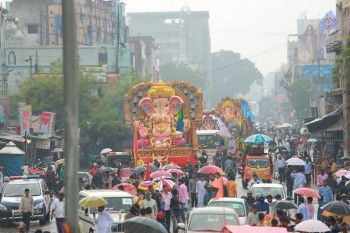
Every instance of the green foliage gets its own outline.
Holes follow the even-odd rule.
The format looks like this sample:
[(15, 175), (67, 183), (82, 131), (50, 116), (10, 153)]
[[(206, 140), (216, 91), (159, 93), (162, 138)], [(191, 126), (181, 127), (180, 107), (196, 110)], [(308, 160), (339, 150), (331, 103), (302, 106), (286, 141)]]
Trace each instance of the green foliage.
[(297, 118), (305, 118), (309, 116), (310, 106), (310, 99), (312, 92), (312, 86), (310, 81), (303, 78), (303, 77), (297, 76), (293, 82), (284, 82), (284, 87), (286, 90), (289, 98), (293, 106), (297, 113)]
[[(98, 83), (94, 80), (92, 71), (88, 69), (84, 69), (84, 74), (78, 78), (79, 98), (79, 113), (80, 135), (81, 140), (80, 145), (83, 150), (89, 153), (97, 153), (102, 148), (108, 147), (121, 150), (123, 147), (123, 143), (131, 134), (131, 130), (128, 129), (125, 123), (123, 105), (124, 96), (132, 86), (144, 80), (134, 72), (136, 71), (131, 71), (125, 76), (119, 78), (111, 84), (107, 85)], [(63, 111), (64, 95), (62, 69), (62, 60), (59, 59), (51, 64), (50, 73), (45, 74), (35, 75), (19, 85), (19, 92), (10, 97), (11, 102), (12, 112), (17, 112), (16, 107), (18, 102), (24, 102), (32, 106), (33, 115), (38, 115), (44, 111), (56, 112), (56, 123), (55, 130), (63, 129)], [(101, 89), (102, 95), (97, 94), (97, 89)], [(97, 140), (101, 143), (98, 149)]]
[(347, 41), (346, 46), (343, 46), (340, 48), (341, 52), (339, 56), (338, 55), (335, 61), (335, 66), (332, 70), (333, 75), (332, 76), (332, 80), (334, 84), (338, 84), (343, 78), (349, 79), (350, 73), (350, 46), (349, 48), (350, 42), (350, 37), (349, 37), (345, 40)]
[(223, 97), (229, 96), (233, 98), (238, 96), (240, 94), (245, 94), (249, 92), (249, 87), (255, 82), (261, 85), (263, 78), (262, 74), (260, 72), (250, 60), (246, 59), (242, 59), (240, 54), (230, 51), (222, 50), (218, 52), (212, 53), (212, 71), (213, 83), (212, 85), (213, 89), (209, 97), (212, 102), (215, 103), (219, 102)]
[(198, 69), (193, 69), (186, 63), (182, 63), (178, 64), (173, 62), (169, 62), (164, 64), (160, 66), (161, 78), (164, 82), (181, 81), (185, 81), (190, 83), (203, 90), (206, 89), (207, 85), (207, 81), (205, 81), (204, 76)]

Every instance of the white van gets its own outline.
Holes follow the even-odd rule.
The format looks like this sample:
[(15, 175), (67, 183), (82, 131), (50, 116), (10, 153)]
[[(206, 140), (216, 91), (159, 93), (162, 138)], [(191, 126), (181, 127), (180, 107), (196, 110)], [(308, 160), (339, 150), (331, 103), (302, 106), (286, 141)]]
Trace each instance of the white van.
[[(124, 232), (124, 216), (128, 213), (130, 209), (133, 204), (133, 196), (129, 193), (117, 190), (83, 190), (79, 192), (79, 199), (82, 199), (86, 197), (93, 196), (103, 197), (108, 203), (105, 210), (109, 212), (112, 216), (114, 220), (114, 223), (111, 229), (111, 232)], [(80, 231), (85, 233), (94, 232), (89, 229), (96, 231), (96, 227), (94, 222), (93, 213), (94, 211), (96, 214), (96, 218), (98, 217), (98, 213), (97, 208), (79, 208), (79, 223)]]

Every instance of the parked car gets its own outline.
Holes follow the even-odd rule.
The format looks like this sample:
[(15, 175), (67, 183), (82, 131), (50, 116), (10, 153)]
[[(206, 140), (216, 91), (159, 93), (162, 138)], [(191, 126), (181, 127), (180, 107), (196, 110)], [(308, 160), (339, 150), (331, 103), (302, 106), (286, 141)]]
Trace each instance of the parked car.
[(0, 225), (4, 225), (12, 221), (18, 222), (23, 221), (22, 215), (19, 209), (21, 199), (25, 192), (24, 192), (27, 187), (30, 191), (30, 195), (33, 197), (34, 203), (34, 209), (33, 214), (31, 217), (31, 221), (35, 221), (39, 220), (40, 225), (44, 225), (45, 223), (50, 221), (50, 211), (51, 199), (50, 192), (44, 180), (38, 175), (30, 175), (26, 176), (16, 176), (10, 177), (10, 181), (4, 191), (0, 204)]
[[(105, 210), (109, 212), (113, 216), (114, 223), (111, 228), (111, 232), (124, 232), (124, 216), (129, 213), (130, 209), (133, 204), (133, 196), (129, 193), (117, 190), (83, 190), (79, 192), (79, 199), (92, 196), (103, 197), (108, 203)], [(91, 232), (91, 230), (96, 231), (96, 227), (94, 222), (93, 215), (94, 211), (98, 216), (97, 208), (85, 208), (81, 207), (79, 210), (79, 226), (82, 232)]]
[(262, 194), (266, 197), (267, 195), (271, 195), (273, 198), (274, 199), (277, 194), (281, 195), (281, 199), (284, 200), (286, 200), (286, 193), (283, 185), (279, 184), (263, 183), (259, 184), (254, 184), (251, 188), (253, 197), (254, 197), (258, 194)]
[(240, 221), (238, 216), (235, 210), (231, 208), (221, 207), (208, 207), (204, 208), (197, 208), (192, 210), (189, 217), (187, 226), (183, 223), (177, 224), (178, 232), (195, 233), (218, 232), (222, 232), (225, 225), (240, 225)]
[(229, 208), (234, 209), (239, 217), (240, 224), (242, 225), (246, 224), (247, 217), (249, 213), (249, 206), (246, 200), (247, 199), (239, 198), (234, 198), (224, 197), (216, 200), (212, 199), (208, 204), (208, 207), (225, 207)]

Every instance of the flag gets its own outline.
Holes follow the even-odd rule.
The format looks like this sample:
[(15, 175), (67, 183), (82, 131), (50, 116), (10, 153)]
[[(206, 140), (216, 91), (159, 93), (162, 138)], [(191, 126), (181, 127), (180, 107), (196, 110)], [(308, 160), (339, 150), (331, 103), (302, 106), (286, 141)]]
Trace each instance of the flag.
[(211, 185), (213, 187), (217, 189), (216, 195), (215, 199), (220, 199), (218, 198), (224, 197), (224, 193), (223, 180), (220, 176), (219, 178), (212, 182)]
[(133, 143), (134, 143), (133, 147), (133, 151), (135, 162), (136, 166), (137, 165), (138, 159), (138, 133), (137, 129), (139, 128), (135, 127), (134, 128), (134, 139)]
[(150, 172), (151, 174), (150, 170), (150, 166), (148, 162), (146, 165), (146, 169), (144, 179), (146, 181), (150, 181), (151, 180), (150, 177)]
[(335, 28), (337, 24), (337, 20), (335, 15), (334, 15), (332, 11), (330, 11), (321, 19), (320, 24), (321, 28), (326, 31), (329, 31)]

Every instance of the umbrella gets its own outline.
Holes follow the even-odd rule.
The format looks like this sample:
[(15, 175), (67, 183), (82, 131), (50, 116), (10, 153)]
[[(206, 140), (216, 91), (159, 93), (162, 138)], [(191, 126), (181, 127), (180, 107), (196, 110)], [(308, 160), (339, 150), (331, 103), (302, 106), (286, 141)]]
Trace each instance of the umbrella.
[(343, 169), (341, 169), (336, 172), (335, 173), (336, 176), (340, 177), (345, 176), (350, 173), (350, 171)]
[(65, 160), (66, 159), (60, 159), (56, 161), (55, 160), (55, 165), (56, 167), (61, 164), (64, 164)]
[(304, 127), (300, 129), (300, 134), (303, 135), (308, 135), (309, 133), (308, 129), (305, 127)]
[(114, 190), (120, 190), (120, 187), (123, 187), (125, 192), (132, 194), (130, 195), (135, 195), (137, 194), (137, 190), (136, 190), (135, 186), (131, 185), (133, 184), (127, 183), (121, 183), (117, 185), (116, 185), (113, 187), (111, 188)]
[(134, 217), (130, 219), (129, 219), (124, 222), (124, 228), (125, 228), (127, 232), (154, 233), (167, 233), (167, 231), (165, 227), (160, 223), (155, 220), (144, 217)]
[[(326, 211), (323, 211), (321, 215), (327, 217), (332, 216), (336, 217), (334, 216), (338, 216), (337, 214)], [(339, 214), (339, 217), (341, 217), (343, 221), (343, 222), (350, 223), (350, 216), (340, 216)]]
[(314, 143), (318, 141), (317, 139), (311, 138), (307, 140), (307, 142)]
[(184, 173), (182, 170), (178, 169), (170, 169), (166, 171), (169, 172), (171, 174), (176, 173), (178, 175), (183, 175)]
[(61, 148), (56, 148), (51, 151), (53, 153), (62, 153), (63, 151), (63, 149)]
[(161, 191), (163, 188), (163, 186), (167, 186), (171, 188), (172, 189), (175, 185), (176, 187), (176, 185), (175, 181), (171, 179), (163, 178), (164, 179), (160, 179), (156, 181), (157, 183), (157, 189), (158, 187)]
[(273, 148), (276, 150), (283, 151), (287, 151), (287, 149), (283, 146), (277, 146)]
[(152, 181), (146, 181), (142, 182), (140, 185), (139, 183), (138, 189), (145, 190), (146, 192), (149, 188), (149, 187), (153, 186), (151, 187), (155, 188), (157, 187), (157, 183)]
[(312, 220), (307, 220), (303, 221), (295, 226), (295, 231), (308, 232), (329, 232), (330, 230), (330, 229), (327, 225), (322, 222), (318, 220), (316, 220), (310, 219)]
[(198, 169), (198, 173), (205, 174), (213, 174), (217, 172), (218, 172), (222, 175), (226, 175), (225, 174), (222, 170), (222, 169), (216, 166), (212, 165), (206, 165), (208, 166), (203, 166), (199, 171)]
[(81, 178), (89, 178), (87, 179), (91, 180), (91, 175), (87, 172), (78, 172), (78, 177)]
[(316, 191), (310, 188), (299, 188), (293, 191), (296, 194), (302, 195), (307, 197), (320, 198), (320, 197)]
[(276, 201), (275, 208), (278, 209), (297, 209), (298, 207), (293, 202), (281, 200), (282, 201)]
[(169, 172), (163, 171), (154, 171), (156, 172), (152, 172), (150, 175), (151, 178), (161, 177), (162, 176), (172, 178), (172, 176)]
[(145, 172), (146, 171), (146, 167), (144, 166), (140, 166), (132, 168), (132, 172), (138, 173)]
[(105, 154), (106, 154), (113, 151), (112, 149), (108, 148), (103, 148), (105, 149), (101, 150), (100, 155)]
[(280, 126), (283, 128), (288, 128), (294, 126), (292, 124), (288, 123), (284, 123)]
[(166, 170), (171, 169), (181, 169), (181, 167), (175, 164), (172, 163), (165, 165), (161, 168)]
[[(153, 164), (149, 164), (151, 172), (152, 171), (153, 172), (158, 170), (158, 167)], [(144, 164), (144, 167), (146, 167), (146, 164)]]
[(79, 206), (86, 208), (96, 208), (101, 206), (105, 206), (109, 203), (102, 197), (94, 196), (90, 196), (85, 198), (84, 198), (79, 201)]
[(260, 143), (271, 142), (272, 140), (269, 136), (262, 134), (256, 134), (252, 135), (245, 139), (244, 142), (252, 144)]
[(102, 167), (97, 171), (100, 173), (107, 172), (111, 172), (115, 171), (113, 168), (109, 167)]
[(288, 165), (297, 166), (304, 166), (305, 164), (306, 163), (302, 160), (298, 158), (291, 158), (286, 161), (286, 162)]
[(344, 176), (348, 179), (350, 179), (350, 173), (349, 173)]
[(338, 215), (342, 215), (345, 216), (350, 215), (350, 207), (346, 203), (338, 201), (333, 201), (328, 203), (322, 207), (320, 208), (323, 210), (325, 210), (329, 212), (334, 213)]

